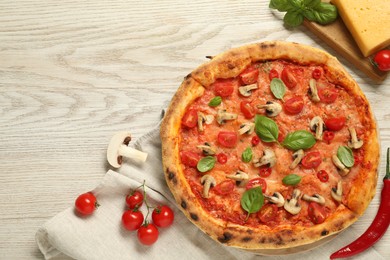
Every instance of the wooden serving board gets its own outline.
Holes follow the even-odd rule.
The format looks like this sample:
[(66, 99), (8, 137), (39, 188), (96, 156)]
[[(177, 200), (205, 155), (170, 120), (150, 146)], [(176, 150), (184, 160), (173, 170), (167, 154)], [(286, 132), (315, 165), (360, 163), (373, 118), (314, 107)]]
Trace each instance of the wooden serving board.
[(340, 17), (336, 21), (330, 24), (326, 25), (322, 25), (312, 22), (305, 20), (303, 24), (307, 28), (314, 34), (322, 40), (358, 69), (364, 73), (368, 76), (373, 80), (378, 83), (382, 82), (387, 76), (388, 72), (384, 72), (379, 70), (372, 65), (369, 58), (364, 57), (360, 51), (352, 36), (345, 25)]

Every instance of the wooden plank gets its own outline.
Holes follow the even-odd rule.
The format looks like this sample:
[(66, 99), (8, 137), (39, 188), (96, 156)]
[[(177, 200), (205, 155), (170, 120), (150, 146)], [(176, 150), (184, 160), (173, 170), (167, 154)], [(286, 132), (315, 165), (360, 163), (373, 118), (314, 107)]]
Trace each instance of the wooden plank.
[(382, 82), (387, 76), (389, 72), (384, 72), (379, 70), (372, 65), (369, 58), (364, 57), (360, 51), (352, 36), (344, 24), (340, 17), (334, 22), (327, 25), (322, 25), (312, 22), (305, 20), (303, 24), (314, 34), (322, 40), (337, 52), (359, 70), (364, 73), (373, 80), (378, 83)]

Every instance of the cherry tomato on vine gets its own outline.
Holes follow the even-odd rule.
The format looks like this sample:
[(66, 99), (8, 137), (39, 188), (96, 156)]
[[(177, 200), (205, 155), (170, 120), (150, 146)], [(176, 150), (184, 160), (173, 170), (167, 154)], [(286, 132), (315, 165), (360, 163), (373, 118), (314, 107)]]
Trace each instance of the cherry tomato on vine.
[(148, 224), (143, 225), (138, 229), (137, 234), (138, 239), (141, 244), (146, 245), (150, 245), (154, 244), (157, 240), (159, 235), (159, 232), (157, 228), (154, 224), (150, 223), (146, 223)]
[(239, 76), (242, 82), (246, 85), (253, 84), (257, 82), (259, 73), (259, 69), (254, 65), (247, 67), (243, 72), (241, 72)]
[(302, 166), (307, 169), (315, 168), (319, 166), (320, 165), (322, 161), (320, 152), (314, 151), (312, 152), (308, 152), (303, 158), (301, 162)]
[(258, 218), (264, 223), (266, 223), (275, 219), (277, 215), (278, 209), (279, 208), (275, 205), (277, 204), (273, 204), (267, 203), (269, 204), (264, 205), (258, 213)]
[(373, 61), (374, 65), (380, 70), (385, 71), (390, 71), (390, 50), (388, 49), (384, 50), (382, 50), (375, 54)]
[(94, 211), (99, 205), (95, 196), (92, 192), (88, 192), (78, 196), (75, 202), (75, 207), (77, 211), (78, 212), (83, 215), (89, 215), (93, 213)]
[(224, 153), (221, 153), (217, 154), (217, 161), (221, 164), (225, 164), (227, 161), (227, 157)]
[(126, 204), (130, 209), (139, 208), (143, 203), (144, 198), (143, 194), (140, 191), (136, 190), (126, 196)]
[(321, 170), (317, 172), (317, 178), (322, 182), (327, 182), (329, 179), (329, 175), (325, 170)]
[(154, 209), (152, 213), (152, 219), (154, 224), (159, 227), (168, 227), (173, 223), (174, 219), (174, 213), (171, 208), (165, 205), (161, 206), (159, 206)]
[(324, 122), (327, 129), (333, 131), (337, 131), (341, 130), (344, 126), (346, 122), (346, 118), (344, 117), (338, 117), (334, 118), (330, 118), (325, 120)]
[(144, 220), (144, 216), (143, 216), (142, 212), (141, 212), (137, 210), (126, 210), (122, 215), (122, 223), (125, 228), (126, 229), (132, 231), (136, 230), (140, 228)]

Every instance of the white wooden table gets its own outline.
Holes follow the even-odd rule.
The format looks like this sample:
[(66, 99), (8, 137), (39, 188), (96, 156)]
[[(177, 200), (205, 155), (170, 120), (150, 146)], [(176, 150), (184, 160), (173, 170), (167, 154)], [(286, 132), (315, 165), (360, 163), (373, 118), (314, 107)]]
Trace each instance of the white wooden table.
[[(292, 30), (285, 29), (279, 15), (274, 14), (268, 7), (268, 1), (254, 0), (231, 1), (227, 0), (203, 0), (193, 1), (155, 0), (133, 1), (127, 0), (87, 1), (14, 1), (0, 0), (0, 230), (0, 259), (43, 259), (33, 239), (37, 228), (56, 214), (72, 205), (76, 196), (95, 187), (109, 167), (106, 162), (105, 155), (107, 144), (112, 135), (121, 130), (130, 130), (136, 139), (155, 126), (159, 119), (162, 107), (173, 95), (183, 78), (194, 68), (206, 61), (205, 55), (213, 55), (236, 46), (267, 40), (282, 40), (300, 42), (324, 49), (332, 54), (337, 54), (303, 27)], [(354, 68), (345, 59), (339, 58), (360, 85), (370, 101), (377, 120), (381, 138), (382, 156), (390, 145), (390, 77), (381, 84), (376, 84)], [(378, 208), (379, 198), (377, 194), (365, 215), (354, 224), (362, 233), (372, 221)], [(375, 247), (386, 259), (390, 259), (390, 251), (386, 247), (390, 242), (390, 230)], [(377, 191), (381, 190), (385, 164), (383, 155)]]

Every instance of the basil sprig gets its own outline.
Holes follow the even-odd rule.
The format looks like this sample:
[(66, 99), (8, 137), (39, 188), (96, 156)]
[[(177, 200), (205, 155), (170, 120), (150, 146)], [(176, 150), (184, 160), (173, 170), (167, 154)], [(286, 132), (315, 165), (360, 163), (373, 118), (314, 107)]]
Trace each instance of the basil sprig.
[(277, 124), (271, 119), (265, 116), (260, 115), (256, 115), (255, 118), (255, 131), (256, 133), (262, 141), (267, 142), (276, 142), (278, 141), (278, 137), (279, 131)]
[(249, 147), (247, 147), (243, 152), (241, 158), (242, 156), (242, 161), (244, 162), (248, 162), (247, 163), (251, 161), (253, 156), (253, 153), (251, 148)]
[(312, 147), (316, 142), (315, 137), (309, 132), (305, 130), (299, 130), (288, 134), (285, 138), (282, 143), (283, 146), (291, 150), (296, 151), (300, 149), (308, 149)]
[(273, 78), (270, 84), (270, 87), (271, 91), (275, 97), (275, 98), (283, 100), (284, 94), (285, 96), (286, 88), (286, 87), (284, 83), (281, 79), (277, 78)]
[(337, 151), (337, 156), (340, 161), (347, 167), (349, 168), (353, 166), (354, 164), (354, 158), (353, 154), (352, 149), (346, 146), (339, 146), (338, 150)]
[(222, 100), (223, 99), (219, 96), (215, 96), (213, 99), (212, 98), (208, 104), (209, 106), (214, 107), (215, 107), (221, 104)]
[(283, 184), (288, 185), (292, 185), (290, 186), (297, 185), (301, 180), (301, 176), (294, 174), (290, 174), (286, 176), (282, 179)]
[(206, 172), (210, 170), (214, 167), (216, 161), (215, 157), (211, 156), (206, 156), (198, 161), (197, 167), (198, 171), (202, 172), (202, 173)]
[(277, 10), (281, 12), (286, 12), (283, 19), (285, 24), (293, 27), (298, 26), (303, 22), (304, 18), (322, 24), (327, 24), (335, 21), (338, 15), (337, 7), (329, 3), (322, 2), (321, 0), (271, 0), (269, 4), (269, 8)]
[(248, 214), (246, 220), (248, 219), (250, 214), (258, 212), (260, 210), (264, 203), (264, 196), (262, 192), (262, 188), (260, 187), (254, 187), (244, 192), (241, 199), (241, 205), (244, 210), (248, 212)]

